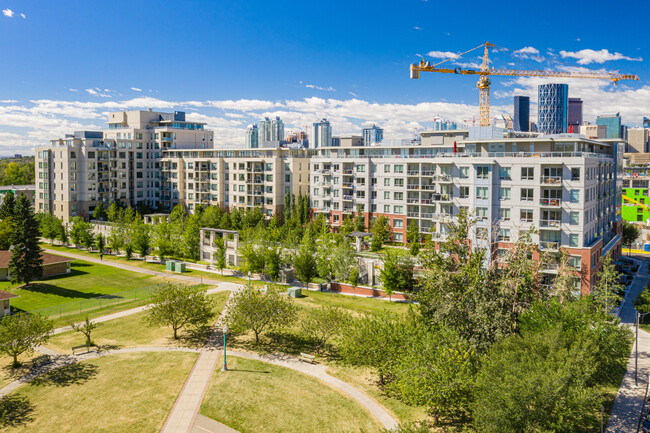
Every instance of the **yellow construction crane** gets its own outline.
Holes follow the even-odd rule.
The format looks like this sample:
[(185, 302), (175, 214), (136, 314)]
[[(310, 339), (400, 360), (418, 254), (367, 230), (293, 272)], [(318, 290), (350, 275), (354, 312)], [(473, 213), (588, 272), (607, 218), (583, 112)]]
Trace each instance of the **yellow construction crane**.
[[(490, 48), (500, 48), (495, 45), (487, 42), (477, 47), (432, 65), (430, 62), (425, 62), (424, 57), (419, 64), (415, 63), (410, 65), (411, 79), (418, 79), (420, 72), (429, 72), (452, 73), (464, 75), (479, 75), (479, 81), (477, 83), (480, 93), (479, 102), (479, 126), (489, 126), (490, 122), (489, 111), (489, 103), (490, 75), (511, 76), (565, 77), (572, 78), (607, 79), (615, 83), (621, 80), (640, 80), (637, 75), (618, 74), (614, 73), (588, 72), (568, 72), (552, 71), (530, 70), (520, 70), (500, 69), (490, 68), (488, 52)], [(476, 70), (456, 68), (438, 68), (437, 66), (443, 63), (457, 58), (467, 53), (475, 50), (484, 47), (484, 52), (480, 70)]]

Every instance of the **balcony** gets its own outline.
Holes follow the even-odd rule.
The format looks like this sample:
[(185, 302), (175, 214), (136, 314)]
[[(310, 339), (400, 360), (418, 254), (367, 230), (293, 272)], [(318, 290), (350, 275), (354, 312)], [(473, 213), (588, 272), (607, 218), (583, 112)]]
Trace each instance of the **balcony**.
[(347, 207), (343, 208), (342, 212), (345, 213), (351, 213), (353, 212), (353, 208), (351, 207)]
[(432, 176), (436, 173), (433, 171), (432, 171), (423, 170), (422, 172), (422, 176)]
[(432, 191), (435, 190), (435, 185), (422, 185), (421, 188), (423, 190), (428, 190)]
[(407, 216), (410, 217), (418, 218), (420, 215), (420, 213), (418, 212), (407, 212)]
[(561, 186), (562, 180), (562, 176), (542, 176), (541, 179), (541, 183), (546, 185), (550, 185)]
[(552, 250), (556, 251), (559, 250), (560, 242), (558, 241), (540, 241), (539, 244), (540, 249), (545, 250)]
[(417, 170), (408, 170), (407, 173), (410, 176), (418, 176), (420, 172)]
[(346, 175), (351, 175), (353, 174), (353, 170), (351, 169), (344, 169), (343, 168), (342, 173)]
[(561, 220), (555, 220), (543, 219), (541, 220), (540, 221), (540, 227), (549, 228), (557, 228), (557, 229), (561, 228)]
[(419, 203), (420, 201), (420, 199), (416, 198), (407, 198), (407, 203)]
[(343, 200), (351, 201), (352, 199), (352, 195), (344, 195), (342, 196)]
[(419, 184), (408, 184), (407, 187), (407, 189), (412, 190), (418, 190), (419, 188)]
[(540, 200), (540, 206), (547, 207), (560, 207), (561, 205), (562, 200), (561, 199), (553, 198), (545, 198)]

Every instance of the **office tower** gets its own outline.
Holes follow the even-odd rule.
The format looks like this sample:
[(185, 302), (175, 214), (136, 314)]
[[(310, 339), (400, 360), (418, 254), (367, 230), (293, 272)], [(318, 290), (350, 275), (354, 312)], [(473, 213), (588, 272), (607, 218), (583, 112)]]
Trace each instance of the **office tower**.
[(610, 114), (598, 116), (596, 120), (596, 125), (605, 125), (607, 128), (607, 138), (625, 138), (625, 134), (624, 129), (621, 124), (621, 118), (619, 113), (614, 114)]
[(628, 153), (647, 153), (650, 149), (650, 128), (640, 128), (629, 128), (628, 133), (626, 151)]
[(249, 125), (246, 131), (246, 140), (245, 147), (250, 148), (259, 148), (259, 130), (257, 124)]
[(650, 128), (650, 119), (646, 118), (648, 117), (643, 117), (643, 123), (642, 121), (643, 128)]
[(370, 128), (363, 128), (362, 132), (364, 145), (369, 145), (378, 144), (383, 141), (383, 129), (378, 127), (374, 125)]
[(568, 84), (544, 84), (538, 86), (538, 131), (543, 134), (561, 134), (567, 132), (568, 98)]
[(568, 121), (567, 121), (569, 133), (579, 133), (579, 128), (583, 121), (583, 113), (582, 109), (583, 101), (579, 98), (568, 98)]
[(312, 135), (309, 146), (310, 148), (327, 147), (331, 146), (332, 142), (332, 132), (330, 123), (327, 119), (323, 119), (319, 122), (313, 123), (312, 130)]
[(266, 142), (277, 141), (282, 141), (284, 138), (284, 125), (282, 120), (278, 116), (274, 119), (270, 119), (267, 117), (260, 123), (259, 130), (259, 145), (260, 145)]
[(527, 96), (514, 96), (514, 116), (513, 129), (516, 131), (521, 131), (525, 132), (529, 131), (530, 113), (530, 98)]

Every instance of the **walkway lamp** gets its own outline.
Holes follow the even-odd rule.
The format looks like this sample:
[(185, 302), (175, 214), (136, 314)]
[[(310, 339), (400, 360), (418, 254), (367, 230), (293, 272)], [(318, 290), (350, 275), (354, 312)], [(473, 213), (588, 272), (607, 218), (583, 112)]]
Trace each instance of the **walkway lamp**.
[(226, 349), (226, 340), (227, 330), (228, 330), (227, 326), (224, 326), (223, 329), (223, 366), (222, 371), (224, 371), (224, 372), (228, 370), (227, 368)]

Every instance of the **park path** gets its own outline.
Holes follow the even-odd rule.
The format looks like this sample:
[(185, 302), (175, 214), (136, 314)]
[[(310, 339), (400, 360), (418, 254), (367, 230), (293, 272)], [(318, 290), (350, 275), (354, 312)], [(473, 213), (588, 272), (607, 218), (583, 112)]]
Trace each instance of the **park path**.
[(109, 260), (104, 261), (97, 258), (87, 256), (79, 254), (44, 248), (45, 252), (53, 254), (81, 260), (92, 263), (104, 265), (139, 273), (187, 282), (196, 283), (200, 280), (203, 284), (216, 285), (222, 282), (222, 280), (216, 280), (200, 276), (198, 277), (187, 276), (148, 269), (141, 267), (129, 265)]
[[(638, 387), (635, 378), (635, 366), (636, 340), (633, 346), (623, 379), (620, 386), (613, 406), (610, 412), (610, 416), (607, 426), (606, 433), (632, 433), (637, 431), (638, 426), (650, 372), (650, 333), (639, 329), (638, 344)], [(634, 307), (634, 300), (641, 293), (648, 283), (650, 263), (643, 258), (640, 262), (640, 269), (634, 280), (626, 301), (619, 315), (622, 325), (628, 326), (634, 333), (635, 329), (636, 311)]]

